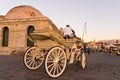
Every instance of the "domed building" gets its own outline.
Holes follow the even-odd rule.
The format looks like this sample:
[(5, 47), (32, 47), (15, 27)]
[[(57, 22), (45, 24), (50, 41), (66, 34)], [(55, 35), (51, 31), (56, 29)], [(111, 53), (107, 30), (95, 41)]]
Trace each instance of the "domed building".
[(5, 15), (6, 16), (0, 15), (0, 33), (1, 31), (0, 36), (0, 54), (10, 54), (15, 51), (23, 50), (24, 51), (29, 47), (34, 45), (34, 44), (29, 38), (28, 40), (28, 36), (31, 35), (29, 34), (35, 31), (39, 31), (39, 30), (47, 28), (48, 30), (48, 28), (52, 28), (57, 30), (57, 27), (52, 23), (53, 22), (41, 13), (41, 12), (34, 8), (30, 6), (26, 5), (23, 5), (15, 7), (8, 11), (9, 12)]

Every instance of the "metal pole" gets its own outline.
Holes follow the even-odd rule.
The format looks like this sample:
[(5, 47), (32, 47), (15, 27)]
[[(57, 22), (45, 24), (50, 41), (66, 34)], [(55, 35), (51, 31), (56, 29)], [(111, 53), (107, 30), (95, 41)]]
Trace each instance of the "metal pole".
[(85, 21), (84, 25), (82, 37), (82, 41), (84, 38), (84, 34), (88, 33), (87, 32), (86, 22)]

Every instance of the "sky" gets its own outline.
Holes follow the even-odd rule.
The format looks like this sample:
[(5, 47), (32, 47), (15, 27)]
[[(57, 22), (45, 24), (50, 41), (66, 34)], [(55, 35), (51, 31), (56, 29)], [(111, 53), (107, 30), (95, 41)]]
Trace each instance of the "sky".
[[(97, 40), (95, 41), (110, 39), (120, 39), (120, 0), (2, 0), (0, 3), (0, 15), (6, 15), (9, 10), (17, 6), (22, 5), (29, 5), (35, 8), (40, 11), (43, 15), (47, 16), (58, 28), (65, 27), (67, 23), (68, 24), (75, 30), (76, 35), (82, 38), (86, 41), (90, 41)], [(85, 24), (86, 22), (86, 26)]]

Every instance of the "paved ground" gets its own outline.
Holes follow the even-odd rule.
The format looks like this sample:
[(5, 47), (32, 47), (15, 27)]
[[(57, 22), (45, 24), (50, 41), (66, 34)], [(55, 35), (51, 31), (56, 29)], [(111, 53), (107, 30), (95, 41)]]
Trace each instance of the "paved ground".
[(48, 76), (44, 70), (44, 66), (37, 70), (33, 71), (28, 70), (24, 65), (23, 62), (23, 57), (17, 56), (0, 56), (0, 80), (120, 80), (120, 56), (105, 54), (104, 53), (98, 54), (94, 54), (96, 53), (89, 55), (86, 54), (87, 60), (87, 66), (85, 70), (83, 70), (76, 65), (78, 64), (67, 65), (66, 69), (62, 76), (58, 77), (60, 78), (53, 79), (49, 77)]

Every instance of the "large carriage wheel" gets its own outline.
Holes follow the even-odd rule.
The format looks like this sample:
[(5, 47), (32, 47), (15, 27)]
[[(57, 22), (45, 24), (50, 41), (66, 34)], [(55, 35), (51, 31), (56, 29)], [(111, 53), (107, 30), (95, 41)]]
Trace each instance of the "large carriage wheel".
[(84, 52), (83, 51), (80, 55), (79, 53), (78, 61), (78, 65), (82, 67), (84, 69), (86, 66), (86, 57)]
[(38, 47), (35, 46), (30, 48), (25, 52), (24, 59), (24, 63), (27, 68), (31, 70), (35, 70), (39, 68), (42, 64), (44, 60), (44, 54), (42, 50), (41, 52), (39, 48), (38, 50)]
[(45, 69), (48, 75), (53, 78), (59, 77), (64, 71), (66, 67), (67, 60), (66, 55), (64, 51), (61, 47), (54, 47), (50, 49), (46, 57), (45, 62)]
[(83, 70), (86, 66), (86, 58), (85, 53), (82, 53), (81, 59), (81, 63)]

